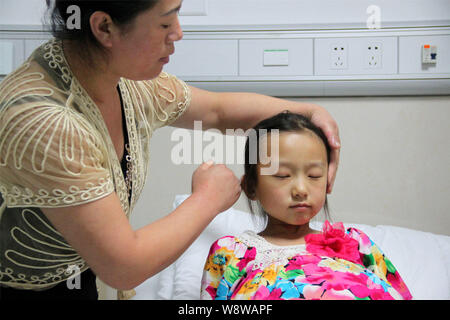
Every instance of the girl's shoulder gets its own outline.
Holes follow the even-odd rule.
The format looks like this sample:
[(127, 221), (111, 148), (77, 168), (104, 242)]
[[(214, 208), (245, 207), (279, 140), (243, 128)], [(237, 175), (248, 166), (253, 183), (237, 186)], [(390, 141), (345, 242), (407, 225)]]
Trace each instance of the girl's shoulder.
[(211, 248), (219, 249), (220, 248), (233, 249), (237, 246), (241, 246), (243, 245), (248, 247), (250, 246), (247, 239), (251, 239), (255, 233), (252, 231), (246, 231), (241, 234), (236, 236), (234, 235), (226, 235), (219, 238), (212, 244)]
[(346, 230), (346, 234), (351, 238), (357, 241), (359, 245), (360, 251), (364, 249), (364, 248), (368, 248), (375, 245), (375, 244), (371, 238), (365, 232), (360, 229), (353, 227), (348, 227)]

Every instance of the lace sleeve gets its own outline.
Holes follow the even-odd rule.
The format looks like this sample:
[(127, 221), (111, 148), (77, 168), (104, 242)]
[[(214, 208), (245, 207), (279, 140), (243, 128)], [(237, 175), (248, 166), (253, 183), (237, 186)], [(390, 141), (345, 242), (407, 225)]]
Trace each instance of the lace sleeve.
[(106, 148), (102, 140), (87, 120), (73, 110), (49, 101), (45, 105), (34, 103), (24, 104), (10, 108), (1, 114), (0, 121), (0, 191), (9, 207), (61, 207), (90, 202), (110, 194), (115, 189), (108, 170), (109, 164)]
[(171, 124), (182, 115), (189, 106), (191, 101), (191, 91), (185, 82), (172, 75), (162, 72), (157, 78), (147, 81), (142, 81), (128, 82), (128, 85), (134, 87), (129, 90), (135, 94), (131, 99), (136, 100), (138, 105), (143, 105), (147, 119), (152, 131)]

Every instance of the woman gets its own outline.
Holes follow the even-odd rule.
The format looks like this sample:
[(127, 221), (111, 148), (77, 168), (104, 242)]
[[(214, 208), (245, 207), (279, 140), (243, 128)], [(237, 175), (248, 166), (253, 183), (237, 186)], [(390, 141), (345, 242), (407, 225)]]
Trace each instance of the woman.
[[(175, 210), (163, 218), (136, 231), (131, 228), (128, 218), (140, 194), (147, 174), (148, 142), (154, 130), (166, 125), (192, 129), (194, 120), (201, 120), (203, 129), (217, 128), (224, 132), (228, 128), (250, 128), (262, 119), (285, 109), (311, 115), (314, 122), (323, 129), (333, 148), (327, 192), (331, 192), (339, 157), (339, 141), (337, 125), (326, 110), (316, 105), (291, 102), (261, 95), (246, 93), (214, 93), (192, 87), (161, 71), (174, 51), (174, 43), (183, 37), (177, 15), (182, 0), (114, 1), (56, 1), (51, 16), (61, 24), (53, 26), (56, 38), (38, 48), (22, 66), (7, 77), (0, 85), (0, 263), (1, 299), (16, 298), (42, 299), (46, 298), (97, 299), (95, 276), (110, 286), (122, 290), (130, 290), (175, 261), (189, 246), (215, 216), (234, 204), (241, 192), (239, 180), (223, 165), (204, 163), (194, 173), (192, 179), (192, 195)], [(69, 6), (75, 4), (81, 9), (81, 28), (68, 29), (65, 22), (71, 19)], [(78, 275), (82, 283), (71, 290), (66, 280)]]

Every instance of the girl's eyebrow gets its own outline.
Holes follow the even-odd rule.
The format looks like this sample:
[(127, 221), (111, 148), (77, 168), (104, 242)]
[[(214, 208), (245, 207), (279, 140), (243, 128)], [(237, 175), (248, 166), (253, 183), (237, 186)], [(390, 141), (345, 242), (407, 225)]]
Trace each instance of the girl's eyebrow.
[(317, 160), (319, 161), (313, 161), (308, 164), (307, 167), (324, 167), (324, 165), (323, 161)]
[(177, 12), (180, 11), (182, 5), (182, 1), (179, 6), (161, 15), (161, 17), (165, 17)]
[[(306, 167), (310, 168), (311, 167), (318, 167), (322, 168), (325, 167), (323, 161), (319, 160), (315, 161), (312, 161), (307, 164)], [(292, 163), (288, 161), (281, 161), (277, 164), (281, 167), (282, 166), (289, 167), (293, 167), (296, 166)]]

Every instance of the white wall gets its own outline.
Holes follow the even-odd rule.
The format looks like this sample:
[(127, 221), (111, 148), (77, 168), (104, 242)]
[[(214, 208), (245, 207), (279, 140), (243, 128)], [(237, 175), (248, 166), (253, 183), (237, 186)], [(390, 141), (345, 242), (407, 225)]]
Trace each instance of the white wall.
[[(321, 0), (315, 1), (305, 0), (206, 0), (207, 4), (207, 15), (198, 17), (187, 16), (182, 18), (183, 25), (218, 25), (277, 24), (294, 24), (312, 28), (317, 27), (329, 28), (331, 26), (354, 26), (365, 27), (368, 16), (366, 9), (373, 4), (379, 6), (381, 15), (381, 27), (387, 27), (416, 25), (429, 25), (431, 20), (435, 26), (437, 21), (450, 20), (450, 2), (446, 0)], [(183, 0), (187, 3), (191, 0)]]
[(42, 22), (42, 18), (45, 12), (46, 7), (45, 0), (0, 0), (0, 25), (40, 25)]
[[(289, 24), (301, 25), (305, 27), (354, 26), (365, 27), (368, 16), (366, 9), (371, 5), (380, 6), (382, 27), (407, 26), (447, 25), (450, 18), (450, 1), (446, 0), (321, 0), (315, 1), (305, 0), (206, 0), (207, 16), (182, 16), (181, 21), (184, 26), (199, 25), (208, 25)], [(0, 25), (10, 24), (21, 25), (40, 25), (42, 14), (45, 10), (45, 0), (0, 0)], [(182, 0), (187, 3), (193, 0)]]

